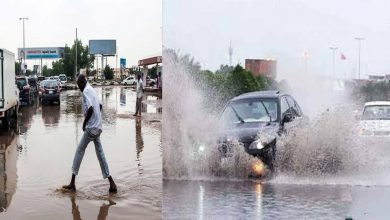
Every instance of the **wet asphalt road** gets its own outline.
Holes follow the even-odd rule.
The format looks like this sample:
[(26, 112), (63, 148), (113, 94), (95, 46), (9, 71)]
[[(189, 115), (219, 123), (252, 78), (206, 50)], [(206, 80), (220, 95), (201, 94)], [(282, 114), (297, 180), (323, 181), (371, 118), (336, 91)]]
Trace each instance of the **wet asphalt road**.
[(170, 219), (282, 219), (344, 219), (348, 217), (355, 219), (389, 219), (390, 215), (388, 207), (390, 200), (390, 187), (378, 186), (327, 185), (311, 184), (286, 184), (264, 183), (253, 181), (226, 181), (216, 180), (202, 181), (164, 180), (163, 185), (163, 219)]
[(0, 173), (0, 204), (1, 208), (0, 219), (129, 219), (129, 216), (136, 219), (141, 217), (145, 219), (161, 219), (162, 193), (161, 167), (162, 161), (161, 136), (161, 100), (155, 96), (148, 96), (144, 102), (144, 115), (139, 119), (132, 117), (135, 107), (135, 94), (130, 88), (118, 87), (96, 88), (103, 103), (103, 131), (101, 139), (111, 174), (118, 185), (118, 193), (114, 195), (108, 195), (109, 182), (103, 179), (92, 142), (88, 146), (82, 162), (79, 174), (76, 179), (77, 193), (64, 193), (59, 190), (63, 184), (68, 184), (71, 176), (71, 166), (76, 147), (81, 137), (83, 117), (81, 111), (81, 96), (79, 91), (61, 91), (61, 105), (42, 105), (37, 102), (32, 106), (20, 107), (18, 122), (16, 131), (0, 131)]

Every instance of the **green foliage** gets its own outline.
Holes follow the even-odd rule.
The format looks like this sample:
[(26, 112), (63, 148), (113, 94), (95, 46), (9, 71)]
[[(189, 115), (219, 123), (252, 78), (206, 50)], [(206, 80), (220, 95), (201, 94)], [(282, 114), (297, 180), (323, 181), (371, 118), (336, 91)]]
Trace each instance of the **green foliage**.
[(47, 65), (44, 65), (42, 68), (42, 75), (46, 77), (52, 76), (52, 69), (48, 69)]
[(371, 82), (363, 84), (359, 84), (355, 85), (354, 91), (355, 97), (365, 102), (372, 101), (376, 101), (380, 100), (383, 101), (390, 100), (390, 82), (388, 81), (382, 81), (380, 82)]
[[(89, 51), (88, 46), (83, 46), (81, 40), (77, 40), (77, 42), (75, 41), (71, 48), (67, 45), (65, 45), (64, 54), (64, 58), (60, 59), (58, 65), (62, 66), (62, 68), (58, 67), (55, 71), (62, 71), (58, 74), (64, 73), (68, 76), (73, 78), (75, 73), (75, 54), (76, 42), (77, 44), (77, 71), (78, 71), (82, 68), (86, 68), (88, 73), (91, 67), (93, 67), (94, 59), (95, 59), (94, 55), (89, 55)], [(54, 65), (53, 68), (54, 70)]]
[(229, 100), (234, 97), (244, 93), (263, 90), (276, 89), (278, 86), (274, 80), (263, 76), (259, 76), (255, 77), (251, 72), (246, 70), (240, 65), (235, 66), (235, 67), (227, 65), (221, 65), (219, 69), (215, 72), (208, 70), (201, 70), (200, 64), (193, 59), (190, 55), (180, 55), (177, 51), (170, 49), (166, 49), (164, 52), (164, 56), (169, 57), (172, 62), (176, 63), (185, 68), (186, 72), (189, 73), (197, 87), (202, 91), (207, 99), (206, 101), (208, 106), (212, 109), (220, 109)]
[(148, 69), (148, 76), (153, 79), (157, 78), (157, 66), (153, 66), (153, 67)]
[(107, 65), (106, 66), (104, 70), (104, 75), (106, 80), (112, 80), (114, 75), (113, 70), (109, 67), (111, 66)]
[(64, 62), (63, 64), (64, 60), (62, 59), (60, 59), (60, 60), (52, 62), (52, 70), (50, 75), (52, 76), (55, 75), (64, 74)]
[(21, 62), (15, 62), (15, 75), (20, 75), (21, 71)]

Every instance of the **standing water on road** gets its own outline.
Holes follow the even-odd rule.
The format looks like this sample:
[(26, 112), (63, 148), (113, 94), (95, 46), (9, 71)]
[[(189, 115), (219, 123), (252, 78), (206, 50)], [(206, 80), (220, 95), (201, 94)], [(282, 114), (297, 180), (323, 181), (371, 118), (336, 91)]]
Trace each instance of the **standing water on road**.
[(74, 154), (82, 133), (83, 117), (81, 107), (82, 98), (80, 91), (62, 91), (60, 105), (43, 105), (36, 103), (32, 106), (20, 107), (17, 132), (2, 132), (0, 136), (0, 170), (2, 178), (0, 182), (0, 219), (123, 219), (134, 218), (161, 219), (162, 192), (161, 171), (162, 158), (161, 141), (161, 98), (154, 96), (147, 96), (143, 103), (144, 111), (141, 118), (135, 118), (131, 116), (135, 110), (135, 93), (128, 88), (116, 87), (96, 88), (103, 105), (103, 132), (101, 136), (102, 143), (111, 174), (118, 185), (118, 194), (109, 195), (108, 191), (109, 185), (107, 180), (102, 178), (99, 163), (96, 157), (93, 142), (88, 145), (76, 180), (77, 192), (73, 194), (60, 192), (61, 186), (69, 183), (71, 175), (71, 168)]
[[(306, 96), (301, 96), (306, 91), (294, 91), (303, 104), (303, 111), (308, 108), (311, 116), (309, 122), (291, 133), (282, 136), (277, 146), (277, 171), (271, 179), (249, 179), (248, 172), (253, 157), (240, 150), (235, 152), (237, 160), (232, 163), (222, 164), (216, 148), (219, 134), (221, 130), (218, 120), (218, 111), (209, 110), (215, 100), (210, 100), (210, 91), (200, 87), (194, 76), (199, 69), (194, 68), (194, 61), (185, 56), (171, 56), (165, 53), (164, 58), (165, 77), (171, 79), (165, 84), (164, 97), (165, 111), (163, 115), (163, 141), (164, 145), (163, 178), (163, 217), (177, 219), (183, 218), (214, 219), (292, 219), (296, 218), (321, 219), (343, 219), (350, 216), (359, 219), (385, 219), (390, 192), (390, 152), (387, 147), (390, 143), (388, 138), (362, 138), (358, 136), (357, 120), (353, 117), (356, 105), (345, 101), (349, 94), (336, 94), (340, 91), (324, 94), (325, 88), (318, 88)], [(235, 149), (243, 149), (238, 142)], [(299, 88), (303, 85), (294, 85)]]

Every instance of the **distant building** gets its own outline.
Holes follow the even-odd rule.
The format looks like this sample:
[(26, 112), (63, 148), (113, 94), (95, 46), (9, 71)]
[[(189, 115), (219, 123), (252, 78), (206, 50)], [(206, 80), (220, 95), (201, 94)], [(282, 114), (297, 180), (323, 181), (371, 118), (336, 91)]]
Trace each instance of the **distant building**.
[(259, 75), (265, 76), (270, 78), (275, 79), (277, 75), (277, 62), (276, 60), (258, 59), (245, 59), (245, 69), (249, 71), (251, 71), (254, 76), (261, 76)]

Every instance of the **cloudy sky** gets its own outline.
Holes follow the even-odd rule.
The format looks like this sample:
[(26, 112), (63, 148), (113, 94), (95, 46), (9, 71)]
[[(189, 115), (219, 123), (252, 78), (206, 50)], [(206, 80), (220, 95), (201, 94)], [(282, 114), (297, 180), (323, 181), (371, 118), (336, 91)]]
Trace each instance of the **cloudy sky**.
[[(342, 77), (357, 77), (358, 69), (358, 42), (355, 37), (363, 37), (361, 53), (361, 75), (390, 73), (390, 8), (390, 1), (382, 0), (367, 1), (363, 0), (317, 0), (235, 0), (165, 0), (163, 6), (163, 47), (177, 49), (184, 53), (189, 53), (206, 68), (214, 70), (221, 64), (229, 64), (228, 47), (231, 40), (234, 49), (233, 58), (233, 64), (244, 63), (245, 58), (273, 58), (278, 60), (278, 78), (282, 78), (291, 74), (296, 74), (304, 71), (305, 61), (302, 55), (307, 50), (307, 71), (312, 74), (332, 75), (332, 52), (329, 47), (337, 47), (335, 66), (336, 75)], [(340, 60), (341, 53), (346, 56), (346, 60)]]
[[(16, 54), (18, 47), (22, 47), (22, 21), (18, 21), (20, 17), (27, 17), (30, 19), (26, 21), (26, 47), (55, 47), (73, 44), (75, 37), (75, 28), (78, 27), (78, 37), (82, 40), (83, 44), (88, 44), (89, 39), (117, 39), (117, 46), (118, 58), (122, 57), (127, 59), (127, 66), (132, 65), (136, 65), (139, 59), (145, 58), (156, 55), (161, 55), (161, 50), (162, 38), (161, 34), (162, 20), (162, 0), (113, 0), (109, 1), (99, 0), (16, 0), (14, 1), (1, 1), (0, 26), (0, 47), (10, 50)], [(34, 64), (39, 64), (38, 61), (29, 61), (29, 68)], [(113, 57), (110, 61), (111, 65), (115, 65), (115, 60)], [(44, 61), (44, 63), (50, 64), (52, 61)]]

